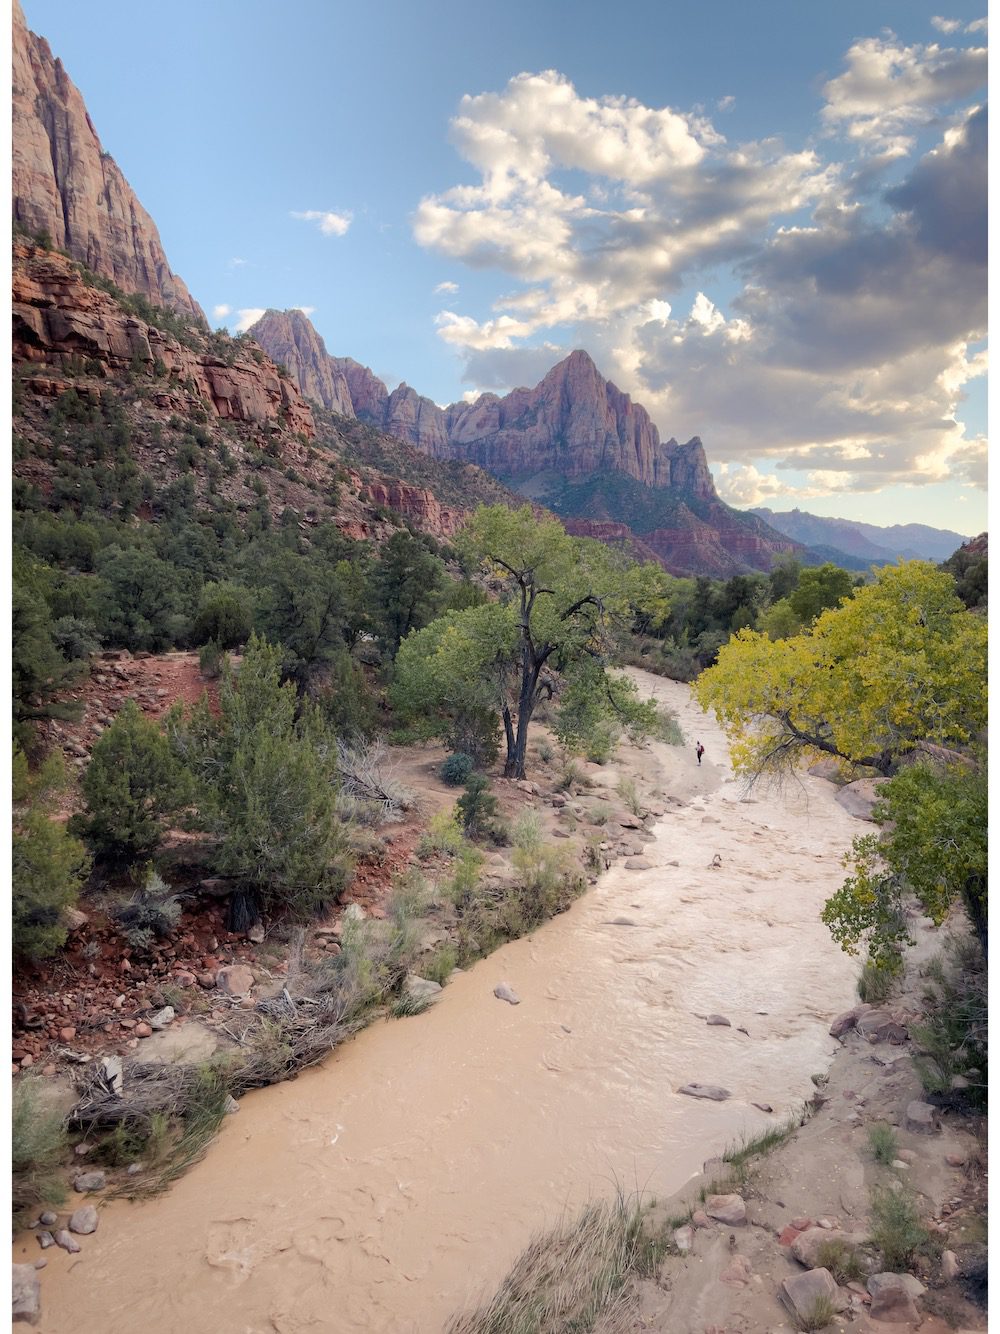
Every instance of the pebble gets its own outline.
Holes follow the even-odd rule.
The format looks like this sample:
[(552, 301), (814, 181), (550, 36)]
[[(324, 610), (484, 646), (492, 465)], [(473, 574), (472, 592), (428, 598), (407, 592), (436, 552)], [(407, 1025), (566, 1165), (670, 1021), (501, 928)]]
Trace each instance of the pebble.
[(55, 1239), (51, 1232), (46, 1229), (36, 1234), (41, 1249), (45, 1250), (55, 1244)]
[(76, 1177), (73, 1184), (74, 1190), (80, 1193), (85, 1193), (103, 1190), (106, 1185), (106, 1174), (102, 1169), (89, 1172), (82, 1173)]
[(76, 1027), (68, 1026), (60, 1029), (59, 1034), (60, 1039), (65, 1042), (72, 1041), (76, 1036)]
[(148, 1038), (152, 1036), (152, 1029), (148, 1023), (140, 1022), (136, 1024), (134, 1031), (136, 1038)]
[(39, 1222), (46, 1227), (50, 1227), (57, 1222), (58, 1216), (56, 1212), (49, 1210), (44, 1212), (40, 1215)]

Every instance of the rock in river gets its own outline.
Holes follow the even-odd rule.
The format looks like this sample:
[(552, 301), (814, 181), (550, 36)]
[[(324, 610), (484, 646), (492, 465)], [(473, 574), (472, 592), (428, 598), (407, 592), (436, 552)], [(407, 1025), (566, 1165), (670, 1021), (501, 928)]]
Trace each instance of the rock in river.
[(520, 999), (510, 985), (506, 982), (500, 982), (494, 988), (494, 996), (507, 1002), (512, 1005), (516, 1005), (520, 1003)]
[(678, 1093), (698, 1098), (722, 1101), (731, 1097), (730, 1091), (724, 1088), (692, 1082), (685, 1085), (678, 1089)]

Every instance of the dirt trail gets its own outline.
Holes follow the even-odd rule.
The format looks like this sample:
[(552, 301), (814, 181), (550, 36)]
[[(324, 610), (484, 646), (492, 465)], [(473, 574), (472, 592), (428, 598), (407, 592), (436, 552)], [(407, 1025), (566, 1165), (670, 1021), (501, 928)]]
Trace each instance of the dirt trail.
[[(815, 778), (777, 798), (744, 801), (725, 763), (724, 739), (682, 686), (640, 674), (642, 684), (677, 711), (689, 742), (683, 749), (655, 746), (661, 788), (677, 798), (643, 852), (650, 869), (617, 867), (567, 913), (454, 978), (433, 1010), (415, 1018), (375, 1026), (301, 1078), (248, 1098), (204, 1160), (165, 1197), (143, 1205), (109, 1204), (81, 1256), (54, 1253), (43, 1276), (44, 1332), (210, 1330), (218, 1334), (308, 1331), (435, 1331), (468, 1297), (493, 1286), (533, 1231), (617, 1181), (662, 1195), (676, 1190), (725, 1144), (772, 1121), (812, 1093), (810, 1075), (826, 1068), (835, 1045), (827, 1032), (831, 1018), (851, 1002), (855, 969), (818, 921), (818, 908), (842, 877), (840, 858), (858, 825), (833, 801), (833, 787)], [(689, 1081), (726, 1085), (730, 1100), (709, 1103), (676, 1094)], [(512, 1007), (492, 995), (503, 979), (522, 1000)], [(731, 1028), (706, 1025), (712, 1011), (731, 1018)], [(699, 737), (708, 752), (700, 769), (693, 755)], [(774, 1119), (751, 1106), (773, 1104)]]

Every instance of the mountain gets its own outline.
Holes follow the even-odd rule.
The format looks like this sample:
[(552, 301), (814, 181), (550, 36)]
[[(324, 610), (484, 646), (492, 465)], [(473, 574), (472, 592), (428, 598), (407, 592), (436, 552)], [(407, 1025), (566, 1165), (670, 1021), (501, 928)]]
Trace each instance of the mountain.
[(268, 311), (249, 331), (273, 359), (284, 362), (304, 393), (333, 412), (342, 412), (341, 379), (350, 394), (350, 415), (439, 459), (474, 462), (522, 494), (559, 514), (571, 532), (597, 538), (661, 562), (671, 573), (725, 576), (753, 569), (768, 569), (777, 553), (799, 549), (758, 517), (733, 510), (718, 498), (700, 439), (663, 441), (646, 410), (602, 376), (589, 354), (579, 349), (552, 368), (537, 386), (442, 407), (404, 383), (391, 392), (371, 370), (348, 357), (323, 358), (323, 342), (302, 313)]
[(962, 534), (918, 524), (883, 526), (815, 515), (796, 509), (786, 512), (777, 512), (759, 506), (749, 512), (759, 516), (775, 529), (810, 547), (829, 547), (869, 563), (892, 563), (901, 558), (940, 561), (946, 559), (956, 548), (967, 540)]
[(25, 232), (50, 238), (53, 244), (126, 292), (139, 294), (156, 304), (205, 321), (201, 308), (169, 266), (156, 227), (111, 156), (104, 151), (80, 94), (45, 40), (29, 31), (18, 0), (14, 0), (12, 57), (13, 127), (12, 160), (12, 211), (15, 225)]

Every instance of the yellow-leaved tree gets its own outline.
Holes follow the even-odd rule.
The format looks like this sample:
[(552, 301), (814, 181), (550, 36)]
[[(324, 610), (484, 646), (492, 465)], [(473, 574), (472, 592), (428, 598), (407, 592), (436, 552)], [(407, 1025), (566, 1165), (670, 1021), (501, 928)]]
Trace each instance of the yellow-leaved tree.
[(786, 773), (803, 757), (827, 755), (889, 775), (895, 773), (901, 757), (920, 742), (962, 747), (986, 724), (986, 629), (985, 621), (966, 610), (955, 594), (954, 579), (927, 562), (911, 561), (878, 570), (874, 580), (837, 608), (823, 612), (808, 631), (777, 641), (744, 628), (720, 650), (716, 665), (702, 673), (693, 687), (701, 706), (714, 711), (728, 736), (735, 770), (749, 778)]

